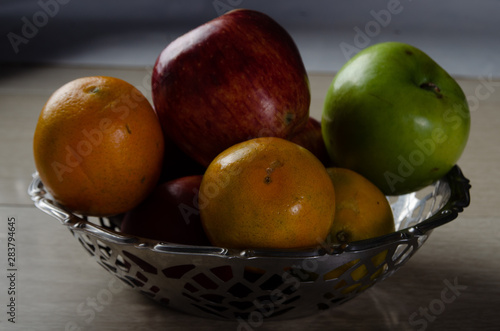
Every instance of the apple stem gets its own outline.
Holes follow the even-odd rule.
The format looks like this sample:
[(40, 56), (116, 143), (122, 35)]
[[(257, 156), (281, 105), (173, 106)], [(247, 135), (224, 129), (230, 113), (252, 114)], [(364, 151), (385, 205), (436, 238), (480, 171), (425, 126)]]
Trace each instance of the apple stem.
[(431, 91), (432, 91), (436, 94), (437, 98), (442, 98), (442, 96), (440, 88), (435, 84), (431, 82), (421, 83), (420, 88), (422, 88)]

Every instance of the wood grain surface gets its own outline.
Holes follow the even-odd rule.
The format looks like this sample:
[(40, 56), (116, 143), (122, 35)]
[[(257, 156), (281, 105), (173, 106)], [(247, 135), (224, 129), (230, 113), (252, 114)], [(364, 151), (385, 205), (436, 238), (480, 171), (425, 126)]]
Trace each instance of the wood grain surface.
[[(82, 68), (58, 66), (27, 66), (23, 67), (1, 67), (0, 74), (0, 330), (7, 330), (235, 330), (496, 330), (500, 325), (498, 310), (500, 303), (500, 260), (496, 255), (500, 248), (500, 202), (498, 190), (500, 183), (499, 163), (500, 159), (500, 82), (490, 82), (488, 77), (456, 78), (470, 101), (472, 113), (472, 126), (468, 145), (458, 164), (471, 182), (471, 205), (454, 221), (435, 230), (427, 242), (408, 263), (392, 276), (353, 300), (337, 308), (310, 317), (279, 322), (267, 321), (244, 325), (189, 316), (160, 306), (134, 291), (119, 284), (84, 251), (80, 245), (60, 223), (35, 208), (26, 192), (33, 172), (32, 140), (36, 121), (45, 101), (55, 89), (72, 79), (92, 75), (109, 75), (124, 79), (138, 87), (150, 98), (150, 82), (151, 68)], [(15, 323), (8, 322), (9, 286), (7, 259), (8, 219), (15, 219), (16, 257), (16, 308)], [(334, 74), (310, 74), (312, 96), (311, 115), (320, 119), (324, 96)]]

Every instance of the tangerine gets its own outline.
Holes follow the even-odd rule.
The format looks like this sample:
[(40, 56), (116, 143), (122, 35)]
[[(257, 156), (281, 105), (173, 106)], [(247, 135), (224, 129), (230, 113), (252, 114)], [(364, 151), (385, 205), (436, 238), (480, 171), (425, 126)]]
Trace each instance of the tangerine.
[(391, 207), (387, 199), (380, 189), (367, 179), (356, 172), (348, 169), (335, 167), (330, 167), (326, 169), (332, 181), (336, 191), (336, 210), (334, 223), (332, 223), (330, 239), (332, 243), (345, 244), (350, 242), (368, 239), (387, 234), (395, 231), (394, 220)]
[[(388, 234), (395, 231), (394, 219), (391, 207), (387, 199), (380, 189), (367, 179), (356, 172), (348, 169), (336, 167), (328, 167), (327, 171), (335, 188), (336, 208), (335, 217), (327, 241), (336, 244), (347, 244), (354, 241), (364, 240)], [(378, 270), (371, 275), (371, 279), (378, 277), (386, 267), (384, 263), (389, 250), (384, 250), (372, 257), (370, 262)], [(338, 278), (360, 261), (357, 259), (341, 266), (323, 275), (325, 280)], [(357, 281), (368, 275), (368, 268), (362, 264), (350, 273), (353, 280)], [(357, 284), (344, 290), (345, 293), (352, 291), (361, 284)]]
[(118, 214), (130, 210), (142, 201), (156, 185), (160, 175), (164, 150), (164, 141), (161, 127), (152, 106), (142, 93), (129, 83), (117, 78), (100, 76), (78, 78), (62, 86), (52, 94), (42, 109), (35, 131), (33, 145), (35, 165), (41, 179), (47, 190), (57, 202), (77, 213), (86, 215), (103, 216)]
[(198, 199), (202, 223), (209, 239), (213, 245), (229, 248), (271, 248), (276, 249), (308, 247), (318, 245), (326, 239), (335, 213), (335, 195), (333, 185), (323, 164), (308, 150), (292, 142), (277, 137), (264, 137), (249, 140), (235, 145), (220, 153), (211, 163), (204, 174)]

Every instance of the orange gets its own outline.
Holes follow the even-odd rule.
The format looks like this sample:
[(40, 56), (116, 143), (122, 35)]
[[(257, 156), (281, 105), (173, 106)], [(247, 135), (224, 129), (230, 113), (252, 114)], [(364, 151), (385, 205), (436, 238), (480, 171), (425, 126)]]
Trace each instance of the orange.
[(327, 171), (333, 183), (336, 193), (336, 206), (335, 219), (332, 225), (329, 239), (334, 243), (344, 244), (354, 241), (362, 240), (384, 235), (395, 231), (392, 210), (387, 199), (380, 189), (367, 179), (361, 175), (351, 170), (337, 167), (329, 167)]
[(266, 137), (252, 139), (235, 145), (225, 150), (214, 159), (205, 172), (200, 188), (199, 201), (200, 215), (207, 235), (213, 245), (229, 248), (269, 248), (278, 249), (317, 246), (324, 241), (329, 231), (335, 212), (335, 195), (333, 185), (323, 164), (308, 150), (292, 142), (280, 138)]
[[(395, 231), (394, 220), (391, 207), (387, 199), (380, 189), (363, 176), (349, 169), (335, 167), (326, 168), (334, 185), (336, 196), (336, 208), (335, 217), (328, 238), (329, 242), (337, 244), (347, 244), (351, 242), (368, 239), (388, 234)], [(386, 249), (373, 257), (370, 262), (378, 270), (372, 275), (371, 280), (379, 276), (385, 267), (384, 263), (387, 253)], [(337, 278), (357, 263), (359, 259), (343, 265), (323, 275), (325, 280)], [(351, 272), (352, 279), (357, 281), (366, 276), (368, 272), (366, 265), (362, 264)], [(345, 293), (349, 292), (359, 285), (355, 285), (344, 290)]]
[(64, 85), (54, 92), (43, 107), (35, 130), (33, 147), (36, 169), (48, 192), (52, 194), (56, 201), (74, 212), (86, 215), (103, 216), (122, 213), (134, 207), (146, 197), (157, 183), (160, 174), (164, 149), (164, 142), (160, 124), (148, 100), (132, 85), (120, 79), (110, 77), (96, 76), (76, 79)]

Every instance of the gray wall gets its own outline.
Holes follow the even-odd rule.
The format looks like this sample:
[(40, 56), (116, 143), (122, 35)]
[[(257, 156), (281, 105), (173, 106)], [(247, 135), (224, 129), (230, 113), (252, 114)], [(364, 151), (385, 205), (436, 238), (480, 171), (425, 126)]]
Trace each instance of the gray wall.
[(500, 24), (498, 18), (500, 11), (500, 1), (490, 0), (446, 0), (438, 1), (426, 0), (300, 1), (228, 0), (196, 0), (178, 1), (142, 0), (130, 1), (76, 0), (0, 0), (0, 63), (46, 63), (145, 67), (152, 66), (159, 52), (176, 37), (232, 8), (240, 7), (257, 9), (273, 17), (289, 31), (299, 47), (308, 71), (337, 71), (352, 53), (345, 51), (350, 47), (363, 48), (370, 44), (391, 40), (410, 43), (424, 50), (454, 75), (475, 77), (492, 74), (500, 78)]

